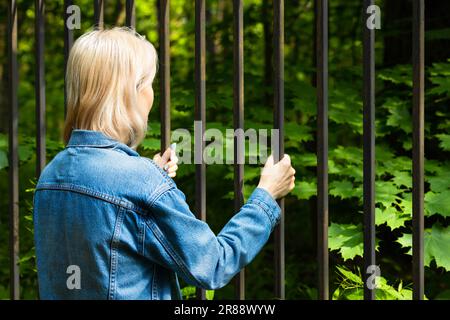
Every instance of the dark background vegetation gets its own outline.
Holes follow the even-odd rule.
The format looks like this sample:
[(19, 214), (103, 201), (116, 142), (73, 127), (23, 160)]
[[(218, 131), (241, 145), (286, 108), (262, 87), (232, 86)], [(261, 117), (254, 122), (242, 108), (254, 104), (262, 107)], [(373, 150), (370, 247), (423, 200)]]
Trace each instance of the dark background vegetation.
[[(411, 54), (412, 2), (408, 0), (384, 0), (376, 2), (381, 8), (381, 30), (376, 30), (376, 80), (377, 238), (378, 242), (377, 261), (381, 269), (381, 288), (377, 294), (379, 299), (411, 299), (411, 205), (412, 75)], [(361, 269), (362, 263), (362, 57), (362, 0), (330, 1), (329, 37), (330, 109), (329, 113), (330, 167), (330, 287), (334, 299), (362, 299)], [(314, 2), (310, 0), (285, 0), (285, 26), (286, 152), (292, 156), (298, 183), (293, 193), (286, 198), (286, 298), (291, 299), (315, 299), (317, 276), (315, 241), (316, 191), (316, 107), (314, 79)], [(430, 299), (450, 299), (450, 109), (450, 1), (426, 0), (426, 86), (425, 109), (426, 203), (425, 264), (426, 297)], [(35, 182), (35, 124), (34, 1), (21, 0), (19, 4), (19, 84), (20, 133), (21, 297), (28, 299), (37, 299), (37, 287), (31, 217), (32, 188)], [(246, 0), (244, 8), (245, 94), (245, 128), (270, 128), (272, 123), (272, 0)], [(232, 98), (233, 61), (232, 0), (207, 0), (207, 126), (221, 129), (232, 128)], [(192, 128), (194, 104), (194, 1), (171, 0), (172, 128)], [(46, 32), (45, 53), (48, 162), (62, 147), (63, 107), (63, 1), (46, 1)], [(1, 1), (0, 7), (0, 298), (9, 298), (8, 215), (8, 184), (7, 149), (8, 115), (6, 29), (7, 1)], [(231, 165), (210, 165), (207, 169), (207, 214), (211, 228), (217, 233), (233, 214), (233, 170)], [(273, 298), (273, 238), (246, 270), (246, 298)], [(137, 30), (158, 47), (156, 1), (136, 1)], [(159, 134), (158, 83), (154, 84), (156, 95), (155, 106), (149, 120), (151, 129), (139, 152), (150, 157), (157, 151)], [(125, 1), (110, 0), (106, 2), (105, 23), (109, 26), (125, 25)], [(182, 165), (176, 180), (193, 207), (194, 191), (193, 165)], [(76, 37), (93, 26), (93, 1), (80, 0), (82, 28), (76, 31)], [(245, 194), (249, 195), (256, 184), (259, 171), (257, 166), (246, 165)], [(233, 283), (214, 293), (214, 299), (233, 298)], [(184, 292), (187, 298), (193, 288), (185, 288)]]

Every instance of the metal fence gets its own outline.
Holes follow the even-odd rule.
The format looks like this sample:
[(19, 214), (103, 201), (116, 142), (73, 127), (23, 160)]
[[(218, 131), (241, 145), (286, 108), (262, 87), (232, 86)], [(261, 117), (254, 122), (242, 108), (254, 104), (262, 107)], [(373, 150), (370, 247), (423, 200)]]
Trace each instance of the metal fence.
[[(328, 19), (328, 0), (315, 0), (315, 11), (317, 114), (317, 231), (318, 299), (329, 300), (328, 223)], [(424, 189), (424, 0), (413, 0), (412, 50), (413, 66), (413, 289), (413, 299), (424, 299), (424, 250), (423, 241), (424, 219), (423, 209)], [(375, 30), (367, 27), (365, 22), (367, 18), (366, 9), (374, 4), (374, 0), (363, 0), (362, 16), (364, 29), (363, 36), (363, 158), (364, 242), (364, 270), (375, 264), (375, 42)], [(8, 50), (10, 119), (9, 138), (9, 181), (10, 279), (11, 299), (19, 299), (19, 206), (18, 115), (17, 10), (17, 0), (9, 0), (8, 15)], [(35, 87), (36, 103), (36, 174), (38, 178), (45, 165), (46, 152), (45, 137), (45, 94), (44, 67), (45, 7), (44, 0), (35, 0), (35, 43), (36, 83)], [(273, 20), (274, 128), (280, 130), (278, 150), (273, 150), (276, 162), (284, 152), (283, 136), (284, 114), (284, 0), (273, 0)], [(161, 135), (161, 149), (165, 150), (169, 146), (170, 134), (170, 72), (169, 11), (170, 0), (159, 0), (159, 35)], [(234, 129), (244, 129), (244, 119), (243, 0), (233, 0), (234, 68)], [(195, 120), (200, 121), (204, 133), (206, 108), (205, 71), (205, 0), (195, 0)], [(285, 299), (284, 202), (279, 200), (282, 210), (280, 223), (274, 231), (275, 248), (274, 253), (274, 297)], [(195, 183), (195, 211), (199, 219), (206, 220), (206, 186), (205, 163), (196, 164)], [(234, 187), (234, 206), (237, 211), (243, 204), (243, 187), (244, 167), (236, 161), (238, 150), (243, 150), (244, 146), (235, 136)], [(96, 28), (103, 28), (104, 0), (93, 0)], [(134, 0), (126, 0), (126, 25), (134, 28), (136, 19)], [(64, 22), (64, 53), (66, 61), (74, 40), (73, 32)], [(236, 298), (245, 300), (245, 278), (243, 269), (236, 277)], [(364, 299), (375, 300), (375, 291), (364, 285)], [(67, 22), (67, 8), (73, 4), (73, 0), (64, 0), (64, 11), (60, 16)], [(198, 289), (197, 297), (205, 300), (205, 290)], [(205, 146), (203, 141), (196, 151), (203, 153)], [(370, 274), (363, 272), (364, 284)]]

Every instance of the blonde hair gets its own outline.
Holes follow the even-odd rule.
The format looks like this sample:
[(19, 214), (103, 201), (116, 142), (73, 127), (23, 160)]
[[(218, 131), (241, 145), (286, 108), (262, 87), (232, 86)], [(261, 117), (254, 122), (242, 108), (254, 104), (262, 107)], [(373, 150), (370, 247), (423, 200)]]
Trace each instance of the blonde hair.
[(73, 129), (81, 129), (99, 131), (135, 149), (145, 136), (147, 128), (147, 120), (137, 106), (138, 94), (141, 89), (151, 85), (157, 71), (157, 54), (153, 45), (132, 29), (124, 27), (116, 27), (111, 29), (95, 30), (85, 33), (76, 40), (69, 54), (66, 73), (67, 113), (64, 131), (64, 139), (67, 144)]

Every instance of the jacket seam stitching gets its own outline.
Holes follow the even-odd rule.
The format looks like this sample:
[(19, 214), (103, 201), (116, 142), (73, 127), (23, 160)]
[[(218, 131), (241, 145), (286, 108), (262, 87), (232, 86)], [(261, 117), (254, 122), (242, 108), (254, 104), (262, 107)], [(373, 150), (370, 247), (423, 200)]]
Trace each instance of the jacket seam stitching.
[(148, 201), (150, 207), (152, 207), (155, 202), (167, 191), (173, 188), (174, 187), (170, 185), (165, 183), (155, 188), (157, 189), (153, 192)]
[(144, 223), (141, 218), (140, 229), (140, 238), (139, 236), (140, 243), (142, 247), (141, 253), (142, 251), (142, 256), (145, 256), (145, 223)]
[(272, 225), (277, 222), (276, 221), (276, 220), (269, 208), (268, 209), (267, 205), (260, 201), (256, 199), (253, 199), (248, 202), (248, 204), (249, 204), (253, 203), (260, 207), (268, 217)]
[(157, 300), (158, 298), (157, 286), (156, 279), (156, 265), (153, 265), (153, 269), (152, 284), (152, 300)]
[(167, 172), (166, 172), (155, 163), (152, 159), (144, 157), (142, 157), (140, 158), (149, 163), (159, 171), (162, 176), (162, 177), (165, 181), (166, 182), (171, 186), (175, 185), (174, 184), (173, 180), (168, 176)]
[(111, 267), (110, 288), (110, 292), (109, 297), (111, 300), (115, 298), (117, 282), (116, 279), (116, 275), (118, 267), (118, 243), (119, 243), (123, 219), (124, 216), (122, 208), (120, 208), (118, 213), (118, 217), (116, 223), (111, 243)]
[(103, 200), (110, 203), (115, 204), (122, 207), (126, 209), (132, 210), (144, 215), (148, 214), (148, 211), (140, 207), (135, 204), (123, 199), (121, 199), (105, 193), (93, 190), (92, 189), (71, 184), (55, 184), (41, 183), (37, 188), (36, 186), (36, 191), (43, 190), (61, 190), (70, 191), (82, 194)]

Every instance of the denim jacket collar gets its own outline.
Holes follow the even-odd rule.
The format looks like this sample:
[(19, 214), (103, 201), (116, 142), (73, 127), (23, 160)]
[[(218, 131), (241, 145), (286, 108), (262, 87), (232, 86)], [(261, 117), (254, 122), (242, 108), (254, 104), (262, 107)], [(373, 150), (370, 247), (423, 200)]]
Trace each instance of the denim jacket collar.
[(137, 152), (128, 146), (112, 138), (107, 136), (101, 132), (97, 131), (80, 129), (74, 129), (71, 134), (69, 141), (66, 147), (82, 147), (105, 148), (112, 148), (119, 149), (125, 152), (131, 156), (140, 156)]

